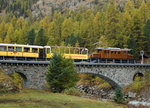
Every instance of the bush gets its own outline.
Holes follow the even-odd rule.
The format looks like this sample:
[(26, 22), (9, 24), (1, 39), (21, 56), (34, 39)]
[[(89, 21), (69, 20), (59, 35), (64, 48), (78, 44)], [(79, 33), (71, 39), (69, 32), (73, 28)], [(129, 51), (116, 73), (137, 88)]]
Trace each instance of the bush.
[(3, 72), (1, 68), (0, 69), (0, 93), (11, 92), (19, 91), (18, 87), (17, 87), (11, 78)]
[(125, 102), (124, 94), (123, 93), (121, 88), (119, 87), (117, 87), (115, 91), (114, 101), (118, 102), (116, 103), (121, 103)]
[(73, 87), (65, 90), (64, 89), (64, 94), (76, 96), (81, 96), (81, 92), (77, 89)]

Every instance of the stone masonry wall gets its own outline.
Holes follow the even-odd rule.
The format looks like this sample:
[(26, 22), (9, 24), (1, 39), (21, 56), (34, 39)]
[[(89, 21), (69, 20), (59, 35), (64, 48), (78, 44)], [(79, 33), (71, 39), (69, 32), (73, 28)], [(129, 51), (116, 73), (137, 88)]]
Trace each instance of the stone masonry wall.
[[(78, 73), (81, 73), (94, 74), (98, 76), (106, 81), (111, 84), (114, 88), (117, 86), (123, 87), (133, 82), (133, 80), (134, 76), (138, 73), (140, 73), (144, 75), (147, 70), (150, 70), (150, 65), (149, 67), (139, 66), (127, 66), (121, 65), (123, 66), (111, 65), (91, 65), (93, 66), (87, 65), (76, 65), (75, 67)], [(46, 88), (45, 81), (45, 75), (48, 70), (48, 64), (22, 64), (24, 63), (20, 64), (10, 63), (11, 64), (4, 63), (6, 64), (0, 64), (0, 66), (8, 75), (14, 72), (16, 72), (20, 74), (23, 78), (23, 87), (26, 88), (36, 88), (41, 89)]]

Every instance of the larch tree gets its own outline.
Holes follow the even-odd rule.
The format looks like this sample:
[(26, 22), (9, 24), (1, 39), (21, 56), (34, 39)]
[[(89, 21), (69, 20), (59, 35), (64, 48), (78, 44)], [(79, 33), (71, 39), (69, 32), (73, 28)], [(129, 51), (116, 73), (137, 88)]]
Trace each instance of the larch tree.
[(40, 22), (40, 26), (38, 27), (43, 28), (44, 32), (44, 33), (47, 37), (48, 33), (48, 30), (50, 22), (50, 18), (47, 16), (45, 16)]
[(122, 30), (121, 35), (123, 35), (123, 41), (124, 39), (123, 43), (123, 47), (126, 48), (128, 47), (128, 41), (130, 37), (130, 36), (132, 33), (132, 25), (133, 27), (132, 19), (129, 13), (128, 12), (127, 10), (123, 15), (122, 17), (122, 21), (121, 26), (122, 27), (121, 30), (121, 32)]
[(2, 42), (3, 42), (5, 35), (7, 31), (6, 32), (5, 22), (3, 20), (2, 23), (0, 25), (0, 38)]
[(62, 40), (61, 38), (62, 42), (64, 40), (73, 33), (73, 25), (71, 19), (69, 18), (70, 19), (65, 19), (63, 23), (62, 24)]
[(132, 16), (134, 12), (134, 7), (132, 2), (130, 1), (132, 0), (127, 0), (126, 5), (125, 3), (124, 11), (127, 12)]
[(94, 25), (94, 35), (95, 39), (94, 42), (97, 42), (100, 37), (100, 26), (101, 28), (100, 21), (100, 13), (98, 11), (95, 17), (93, 23), (94, 23), (93, 27)]
[(105, 27), (105, 33), (106, 39), (108, 42), (109, 46), (116, 47), (120, 47), (118, 44), (120, 43), (118, 39), (120, 35), (120, 31), (119, 16), (119, 11), (117, 9), (115, 2), (112, 0), (111, 0), (106, 12), (106, 16)]
[(13, 36), (12, 38), (14, 31), (14, 29), (12, 24), (11, 23), (8, 29), (7, 34), (4, 41), (6, 43), (12, 43), (13, 39)]
[(54, 45), (59, 44), (56, 42), (60, 42), (59, 39), (60, 41), (59, 35), (57, 31), (57, 26), (55, 22), (54, 21), (50, 23), (48, 31), (48, 40), (47, 45)]
[(144, 0), (143, 0), (141, 5), (139, 9), (139, 13), (143, 22), (143, 24), (145, 24), (148, 17), (148, 7), (146, 5)]
[(133, 23), (132, 32), (136, 39), (137, 45), (137, 47), (138, 51), (143, 50), (144, 50), (145, 41), (143, 40), (145, 40), (144, 31), (143, 29), (144, 25), (141, 17), (138, 10), (137, 10), (134, 15), (133, 18)]
[(14, 28), (15, 29), (17, 21), (17, 20), (15, 16), (14, 15), (10, 22), (13, 26)]
[(62, 38), (62, 24), (64, 20), (63, 15), (62, 17), (61, 13), (54, 13), (53, 22), (54, 20), (55, 29), (56, 33), (55, 31), (56, 35), (55, 33), (54, 37), (57, 38), (56, 43), (58, 45), (60, 45)]
[(23, 17), (20, 17), (17, 21), (16, 25), (16, 29), (24, 29), (22, 28), (26, 25), (25, 24)]

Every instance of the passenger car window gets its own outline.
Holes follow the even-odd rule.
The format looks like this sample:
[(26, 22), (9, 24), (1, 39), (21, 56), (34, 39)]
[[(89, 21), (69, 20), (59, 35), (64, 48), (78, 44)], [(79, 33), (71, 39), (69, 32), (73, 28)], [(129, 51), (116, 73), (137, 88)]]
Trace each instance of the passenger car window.
[(0, 46), (0, 51), (6, 51), (6, 46)]
[(14, 51), (14, 47), (8, 47), (8, 51)]
[(20, 47), (16, 47), (16, 52), (22, 52), (22, 48)]
[(32, 48), (32, 52), (34, 53), (38, 53), (38, 49), (36, 48)]
[(24, 52), (30, 52), (30, 48), (24, 48)]

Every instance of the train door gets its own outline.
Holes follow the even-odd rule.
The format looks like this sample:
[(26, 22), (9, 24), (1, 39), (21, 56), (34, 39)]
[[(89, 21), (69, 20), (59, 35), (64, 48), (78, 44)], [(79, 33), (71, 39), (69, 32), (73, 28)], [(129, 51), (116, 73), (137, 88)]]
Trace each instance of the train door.
[(46, 48), (42, 48), (42, 50), (40, 47), (39, 52), (39, 58), (43, 59), (46, 58), (45, 49)]

